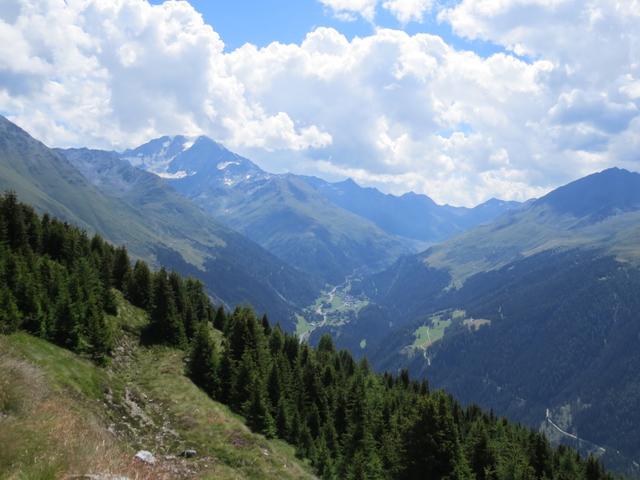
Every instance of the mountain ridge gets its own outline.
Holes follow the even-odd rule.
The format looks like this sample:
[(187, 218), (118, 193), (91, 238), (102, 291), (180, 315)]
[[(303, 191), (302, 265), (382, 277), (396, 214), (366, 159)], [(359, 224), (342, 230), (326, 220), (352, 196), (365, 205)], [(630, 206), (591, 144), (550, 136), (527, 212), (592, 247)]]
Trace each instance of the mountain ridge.
[[(363, 188), (350, 179), (332, 184), (318, 178), (292, 174), (272, 174), (265, 171), (250, 160), (232, 152), (219, 143), (205, 136), (191, 138), (176, 136), (156, 139), (120, 155), (129, 162), (166, 178), (175, 189), (225, 224), (243, 233), (286, 262), (297, 266), (331, 284), (337, 284), (353, 273), (379, 270), (403, 255), (414, 253), (428, 245), (490, 219), (517, 206), (514, 202), (489, 202), (474, 209), (468, 209), (436, 205), (429, 197), (413, 194), (397, 197), (385, 194), (373, 188)], [(417, 228), (412, 227), (415, 218), (421, 219)], [(399, 222), (393, 219), (402, 216)]]

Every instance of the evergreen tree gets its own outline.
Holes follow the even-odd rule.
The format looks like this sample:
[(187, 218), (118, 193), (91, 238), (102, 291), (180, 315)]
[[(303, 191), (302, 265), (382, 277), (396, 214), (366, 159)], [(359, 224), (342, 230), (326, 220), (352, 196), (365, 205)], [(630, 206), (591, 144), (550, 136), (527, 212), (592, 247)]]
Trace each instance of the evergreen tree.
[(214, 327), (220, 331), (225, 332), (227, 324), (227, 317), (224, 308), (221, 304), (217, 310), (215, 315), (214, 322)]
[(113, 334), (109, 325), (103, 313), (95, 303), (89, 307), (87, 314), (87, 326), (86, 330), (89, 346), (89, 350), (94, 360), (101, 364), (106, 363), (113, 346)]
[(271, 328), (266, 312), (262, 317), (261, 322), (263, 329), (265, 335), (268, 336), (271, 334)]
[(4, 286), (0, 286), (0, 334), (6, 334), (15, 332), (21, 327), (21, 313), (10, 290)]
[(274, 412), (277, 407), (280, 403), (280, 400), (283, 388), (278, 365), (274, 362), (272, 365), (267, 382), (267, 393), (269, 402), (272, 408), (271, 411)]
[(269, 349), (272, 356), (275, 356), (283, 351), (284, 343), (284, 334), (279, 324), (277, 324), (272, 330), (271, 334), (269, 338)]
[(218, 389), (215, 398), (223, 403), (228, 404), (231, 402), (231, 396), (233, 389), (234, 380), (236, 376), (235, 365), (228, 354), (225, 354), (220, 361), (220, 366), (218, 370)]
[(134, 305), (147, 310), (151, 310), (153, 292), (152, 283), (152, 276), (147, 264), (141, 261), (136, 261), (131, 275), (128, 277), (129, 281), (127, 282), (126, 289), (127, 299)]
[(446, 406), (447, 400), (439, 392), (436, 398), (422, 399), (418, 406), (417, 416), (406, 436), (404, 449), (406, 453), (404, 478), (410, 479), (423, 478), (455, 479), (457, 468), (462, 459), (458, 435), (451, 415)]
[(257, 368), (252, 356), (251, 352), (245, 352), (240, 362), (233, 382), (230, 401), (232, 406), (238, 410), (246, 413), (248, 401), (252, 398), (252, 389), (256, 384), (257, 375), (258, 373)]
[(278, 403), (277, 408), (276, 424), (276, 428), (277, 436), (284, 439), (289, 439), (291, 432), (291, 423), (289, 410), (284, 400), (281, 399)]
[(216, 350), (216, 346), (208, 326), (205, 322), (200, 322), (197, 327), (188, 359), (187, 366), (187, 374), (193, 381), (197, 385), (210, 395), (214, 396), (218, 389), (217, 375), (218, 369), (218, 358)]
[(71, 302), (71, 299), (66, 288), (62, 287), (55, 304), (54, 315), (55, 320), (54, 333), (54, 339), (56, 343), (74, 351), (79, 345), (79, 322), (76, 311)]
[(7, 240), (10, 247), (14, 250), (22, 249), (28, 247), (28, 241), (27, 232), (22, 205), (18, 203), (16, 192), (11, 191), (4, 194), (2, 209), (3, 216), (5, 220)]
[(254, 430), (263, 434), (268, 438), (274, 438), (277, 432), (276, 423), (270, 412), (261, 390), (258, 385), (254, 385), (251, 391), (252, 391), (251, 402), (247, 411), (247, 421), (249, 426)]
[(183, 321), (179, 316), (175, 305), (174, 298), (166, 271), (162, 269), (154, 276), (153, 289), (153, 298), (150, 315), (150, 323), (148, 329), (147, 336), (152, 342), (161, 343), (182, 347), (186, 346), (186, 339)]
[(116, 249), (113, 261), (112, 276), (114, 286), (119, 290), (124, 290), (124, 282), (131, 269), (130, 260), (127, 251), (125, 247), (120, 247)]

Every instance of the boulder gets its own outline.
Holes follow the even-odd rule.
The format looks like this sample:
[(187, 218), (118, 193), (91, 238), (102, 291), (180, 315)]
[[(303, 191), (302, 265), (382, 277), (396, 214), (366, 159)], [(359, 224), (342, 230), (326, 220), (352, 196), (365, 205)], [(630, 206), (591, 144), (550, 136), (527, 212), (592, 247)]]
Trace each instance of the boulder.
[(152, 465), (156, 463), (156, 459), (152, 453), (148, 451), (142, 450), (140, 451), (139, 451), (135, 454), (135, 458), (145, 463)]

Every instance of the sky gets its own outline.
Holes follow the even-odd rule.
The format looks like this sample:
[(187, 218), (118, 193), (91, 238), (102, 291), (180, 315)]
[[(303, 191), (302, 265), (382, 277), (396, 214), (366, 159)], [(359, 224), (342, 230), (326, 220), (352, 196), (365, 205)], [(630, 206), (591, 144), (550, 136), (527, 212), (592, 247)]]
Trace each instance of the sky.
[(205, 134), (271, 171), (316, 175), (329, 180), (354, 179), (359, 183), (397, 194), (413, 191), (427, 194), (440, 203), (471, 206), (493, 197), (518, 200), (539, 196), (569, 180), (612, 166), (640, 171), (640, 0), (264, 0), (260, 1), (34, 0), (1, 0), (0, 5), (0, 112), (50, 146), (83, 146), (122, 150), (166, 134)]

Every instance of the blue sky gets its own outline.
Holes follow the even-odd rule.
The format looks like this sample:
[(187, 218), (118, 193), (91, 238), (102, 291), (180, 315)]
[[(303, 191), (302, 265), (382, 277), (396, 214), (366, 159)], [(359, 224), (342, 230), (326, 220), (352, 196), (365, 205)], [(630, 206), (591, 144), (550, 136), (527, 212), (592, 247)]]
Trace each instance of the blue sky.
[[(343, 21), (337, 18), (330, 9), (316, 0), (191, 0), (189, 2), (220, 35), (225, 43), (225, 51), (231, 51), (249, 42), (261, 48), (275, 41), (286, 43), (300, 43), (309, 32), (320, 26), (333, 27), (351, 40), (354, 36), (364, 37), (373, 34), (376, 27), (401, 29), (411, 34), (423, 32), (439, 35), (455, 48), (471, 50), (483, 56), (487, 56), (505, 49), (490, 42), (462, 38), (454, 34), (449, 24), (437, 20), (432, 12), (421, 22), (413, 21), (403, 25), (385, 9), (377, 8), (374, 24), (358, 16), (352, 21)], [(160, 4), (164, 0), (152, 0), (153, 4)]]

